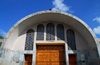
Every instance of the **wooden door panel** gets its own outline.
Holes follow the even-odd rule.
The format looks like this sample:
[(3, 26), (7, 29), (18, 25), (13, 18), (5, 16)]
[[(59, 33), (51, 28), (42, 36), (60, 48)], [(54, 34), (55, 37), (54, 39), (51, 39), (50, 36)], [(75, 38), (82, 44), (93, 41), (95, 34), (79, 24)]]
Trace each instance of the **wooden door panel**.
[(70, 55), (69, 58), (69, 62), (76, 62), (76, 56), (74, 55)]
[(63, 44), (62, 46), (57, 45), (59, 46), (53, 45), (43, 45), (45, 46), (40, 45), (42, 46), (37, 46), (37, 50), (36, 59), (36, 65), (65, 65), (66, 64), (65, 61), (65, 53), (63, 52), (65, 52)]
[(49, 59), (50, 53), (37, 53), (36, 60), (37, 61), (49, 61)]
[(76, 65), (76, 54), (69, 54), (69, 65)]
[(32, 65), (32, 54), (25, 54), (25, 65)]

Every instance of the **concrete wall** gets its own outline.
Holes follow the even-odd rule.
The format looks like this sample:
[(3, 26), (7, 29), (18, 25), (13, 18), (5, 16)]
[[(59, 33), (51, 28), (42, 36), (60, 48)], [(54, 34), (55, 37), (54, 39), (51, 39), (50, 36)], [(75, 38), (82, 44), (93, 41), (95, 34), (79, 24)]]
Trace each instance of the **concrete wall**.
[[(4, 53), (2, 55), (2, 60), (0, 62), (1, 65), (25, 65), (25, 58), (24, 54), (32, 54), (33, 55), (32, 58), (33, 56), (32, 61), (32, 65), (35, 65), (36, 61), (36, 51), (14, 51), (6, 49), (3, 50)], [(65, 58), (66, 56), (66, 65), (69, 65), (69, 55), (68, 54), (76, 53), (76, 57), (77, 61), (76, 60), (77, 65), (99, 65), (99, 60), (97, 51), (91, 50), (87, 51), (89, 50), (68, 50), (70, 51), (65, 51), (65, 56), (66, 54)], [(84, 55), (84, 60), (85, 58), (84, 62), (82, 59), (82, 55)]]
[[(76, 53), (77, 59), (77, 65), (99, 65), (99, 60), (97, 51), (90, 50), (90, 51), (83, 50), (79, 51), (81, 50), (76, 51), (78, 50), (74, 51), (70, 50), (72, 51), (66, 51), (66, 54), (67, 58), (66, 56), (67, 62), (66, 60), (67, 64), (68, 65), (70, 64), (68, 62), (69, 60), (68, 56), (69, 58), (68, 54)], [(83, 57), (81, 56), (84, 55), (84, 60), (82, 60)]]
[(12, 34), (9, 36), (8, 35), (9, 39), (7, 39), (7, 41), (5, 43), (4, 48), (11, 49), (12, 49), (13, 44), (18, 37), (19, 31), (19, 27), (18, 27), (12, 32), (14, 33), (10, 32), (8, 32)]

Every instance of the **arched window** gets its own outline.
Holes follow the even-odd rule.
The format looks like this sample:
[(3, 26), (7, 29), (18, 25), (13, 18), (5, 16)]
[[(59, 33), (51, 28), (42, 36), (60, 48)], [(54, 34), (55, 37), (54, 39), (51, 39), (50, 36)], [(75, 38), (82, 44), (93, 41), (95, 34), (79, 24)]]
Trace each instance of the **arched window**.
[(64, 36), (64, 26), (62, 24), (58, 24), (57, 27), (57, 40), (64, 40), (65, 39)]
[(67, 37), (68, 49), (71, 50), (76, 50), (76, 46), (75, 39), (74, 31), (72, 29), (68, 29), (66, 33), (67, 33)]
[(55, 40), (55, 31), (54, 24), (50, 23), (48, 23), (46, 27), (46, 40)]
[(27, 33), (26, 39), (25, 50), (33, 50), (34, 37), (34, 30), (33, 29), (29, 29), (27, 32)]
[(37, 27), (37, 40), (44, 40), (44, 26), (41, 24), (40, 23)]

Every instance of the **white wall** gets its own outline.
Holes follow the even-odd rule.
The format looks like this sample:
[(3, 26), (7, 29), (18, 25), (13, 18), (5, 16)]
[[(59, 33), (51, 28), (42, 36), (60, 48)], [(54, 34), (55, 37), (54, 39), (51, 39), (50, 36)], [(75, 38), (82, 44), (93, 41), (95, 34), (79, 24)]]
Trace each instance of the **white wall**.
[(15, 30), (10, 32), (9, 30), (9, 33), (11, 33), (8, 37), (5, 43), (4, 48), (8, 49), (12, 49), (12, 47), (15, 41), (18, 37), (19, 31), (19, 27), (18, 27), (14, 29)]

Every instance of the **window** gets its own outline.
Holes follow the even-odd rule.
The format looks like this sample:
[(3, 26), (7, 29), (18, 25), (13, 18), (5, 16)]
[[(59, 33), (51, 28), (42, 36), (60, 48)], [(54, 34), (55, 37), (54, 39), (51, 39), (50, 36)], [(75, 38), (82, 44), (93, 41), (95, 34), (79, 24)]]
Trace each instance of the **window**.
[(72, 29), (68, 29), (66, 33), (67, 33), (67, 37), (68, 49), (71, 50), (76, 50), (76, 46), (75, 39), (74, 31)]
[(57, 40), (64, 40), (65, 39), (64, 36), (64, 26), (62, 24), (58, 24), (57, 27)]
[(55, 31), (54, 24), (50, 23), (48, 23), (46, 27), (46, 40), (55, 40)]
[(27, 33), (26, 39), (25, 50), (33, 50), (34, 37), (34, 30), (33, 29), (29, 29), (27, 32)]
[(44, 40), (44, 26), (41, 24), (40, 23), (37, 27), (37, 40)]

